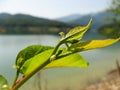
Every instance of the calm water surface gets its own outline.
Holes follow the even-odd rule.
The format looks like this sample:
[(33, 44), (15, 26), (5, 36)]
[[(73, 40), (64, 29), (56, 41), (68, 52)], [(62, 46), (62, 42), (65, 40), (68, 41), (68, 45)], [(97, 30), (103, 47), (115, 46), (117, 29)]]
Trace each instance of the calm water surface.
[[(49, 84), (48, 86), (49, 88), (56, 87), (77, 87), (85, 85), (87, 81), (87, 85), (88, 84), (106, 74), (107, 72), (116, 67), (115, 65), (115, 61), (117, 58), (120, 62), (120, 43), (118, 43), (111, 46), (107, 47), (103, 49), (99, 49), (88, 51), (83, 52), (81, 53), (83, 56), (90, 64), (89, 68), (84, 69), (74, 68), (66, 68), (48, 69), (49, 70), (42, 71), (42, 79), (43, 83), (45, 81), (44, 79), (48, 80)], [(48, 35), (18, 35), (20, 36), (12, 35), (11, 36), (5, 35), (0, 35), (0, 74), (6, 76), (9, 81), (13, 80), (14, 75), (15, 73), (15, 69), (11, 68), (14, 64), (17, 53), (22, 49), (28, 46), (29, 45), (38, 44), (55, 46), (56, 42), (58, 41), (60, 37)], [(53, 82), (58, 82), (56, 83)]]

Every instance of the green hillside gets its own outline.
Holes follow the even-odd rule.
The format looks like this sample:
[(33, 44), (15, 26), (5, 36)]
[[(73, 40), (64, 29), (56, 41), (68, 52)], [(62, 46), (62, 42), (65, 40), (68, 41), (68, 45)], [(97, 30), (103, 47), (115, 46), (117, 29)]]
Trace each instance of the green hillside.
[(0, 15), (0, 34), (58, 34), (58, 32), (62, 31), (67, 32), (68, 29), (72, 27), (72, 25), (57, 21), (48, 19), (35, 17), (28, 15), (20, 14), (12, 15), (4, 13), (3, 13), (1, 14)]

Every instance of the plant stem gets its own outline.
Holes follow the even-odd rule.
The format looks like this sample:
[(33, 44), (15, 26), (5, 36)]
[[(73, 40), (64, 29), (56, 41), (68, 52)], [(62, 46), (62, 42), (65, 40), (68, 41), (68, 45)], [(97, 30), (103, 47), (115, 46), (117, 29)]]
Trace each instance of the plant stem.
[(57, 44), (52, 53), (51, 56), (55, 54), (57, 51), (60, 45), (61, 45), (63, 41), (61, 39)]
[(36, 73), (40, 70), (45, 66), (50, 63), (50, 59), (48, 59), (41, 65), (40, 65), (37, 67), (31, 72), (27, 75), (23, 76), (20, 80), (16, 82), (17, 83), (13, 85), (15, 86), (11, 87), (11, 89), (9, 90), (16, 90), (21, 87), (24, 83)]
[(17, 70), (16, 75), (13, 82), (12, 87), (14, 86), (19, 76), (19, 70)]
[[(48, 64), (50, 63), (50, 59), (52, 55), (56, 54), (57, 51), (59, 47), (63, 42), (65, 40), (60, 40), (54, 49), (50, 57), (41, 65), (41, 64), (34, 69), (33, 71), (28, 74), (24, 76), (15, 83), (14, 81), (12, 88), (11, 86), (10, 90), (16, 90), (21, 87), (24, 83), (36, 73)], [(18, 77), (18, 75), (16, 75), (15, 82)]]

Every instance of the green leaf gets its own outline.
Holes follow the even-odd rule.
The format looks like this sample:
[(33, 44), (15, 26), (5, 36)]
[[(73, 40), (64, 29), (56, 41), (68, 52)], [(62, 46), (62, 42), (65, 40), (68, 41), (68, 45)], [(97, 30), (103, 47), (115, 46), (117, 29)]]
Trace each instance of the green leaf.
[[(68, 56), (67, 56), (63, 58), (52, 61), (49, 63), (47, 63), (49, 64), (42, 69), (45, 69), (49, 68), (62, 67), (87, 67), (88, 65), (88, 63), (78, 54), (73, 54)], [(50, 56), (53, 51), (53, 49), (49, 50), (48, 50), (41, 53), (32, 58), (25, 62), (25, 63), (21, 69), (24, 74), (26, 75), (33, 71), (34, 69), (40, 65), (41, 65), (49, 58), (47, 57), (51, 57)]]
[(79, 51), (84, 51), (93, 49), (105, 47), (117, 42), (118, 40), (119, 42), (120, 38), (118, 39), (113, 39), (99, 40), (93, 40), (84, 42), (80, 42), (73, 44), (70, 46), (70, 50), (76, 51), (81, 52)]
[(1, 75), (0, 76), (0, 90), (9, 90), (9, 88), (7, 80)]
[(42, 52), (49, 49), (54, 48), (49, 46), (36, 45), (32, 45), (30, 46), (29, 46), (19, 52), (16, 58), (16, 68), (18, 68), (22, 67), (22, 66), (24, 63), (25, 62), (29, 59)]
[(81, 68), (85, 67), (83, 68), (88, 67), (88, 62), (86, 62), (86, 60), (79, 54), (75, 53), (75, 54), (70, 55), (59, 59), (52, 62), (46, 66), (45, 65), (44, 69), (51, 68), (64, 67), (77, 67)]
[(75, 40), (79, 40), (82, 39), (82, 38), (84, 34), (90, 27), (92, 23), (92, 18), (86, 26), (79, 26), (74, 28), (67, 33), (65, 38), (67, 39), (65, 40), (71, 42)]
[(27, 74), (34, 70), (37, 66), (42, 65), (50, 56), (53, 51), (53, 49), (48, 50), (41, 52), (43, 53), (38, 54), (26, 61), (22, 67), (21, 68), (21, 72), (26, 75)]

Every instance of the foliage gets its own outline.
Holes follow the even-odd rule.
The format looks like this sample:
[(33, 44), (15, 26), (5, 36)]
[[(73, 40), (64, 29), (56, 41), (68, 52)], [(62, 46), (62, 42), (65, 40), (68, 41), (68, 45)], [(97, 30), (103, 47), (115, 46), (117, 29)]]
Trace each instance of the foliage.
[(62, 29), (68, 29), (74, 26), (72, 26), (72, 25), (57, 21), (48, 19), (41, 18), (35, 17), (28, 15), (21, 14), (11, 15), (7, 15), (6, 17), (6, 14), (1, 15), (0, 13), (1, 18), (0, 16), (0, 31), (3, 31), (0, 34), (49, 34), (53, 33), (51, 34), (56, 34), (62, 30), (65, 31)]
[[(5, 85), (7, 85), (7, 90), (16, 90), (20, 87), (29, 79), (36, 73), (40, 70), (51, 68), (60, 67), (77, 67), (79, 68), (84, 67), (88, 67), (89, 63), (77, 52), (81, 52), (83, 51), (97, 48), (101, 48), (107, 46), (108, 46), (120, 40), (120, 38), (116, 39), (99, 40), (95, 40), (83, 42), (81, 42), (81, 40), (86, 31), (90, 28), (92, 22), (92, 18), (86, 26), (79, 26), (72, 29), (65, 35), (62, 31), (61, 34), (60, 32), (61, 38), (58, 42), (55, 47), (46, 46), (38, 45), (32, 45), (27, 47), (19, 52), (16, 58), (15, 64), (14, 68), (15, 67), (17, 71), (16, 72), (16, 76), (13, 82), (13, 84), (12, 86), (8, 88), (8, 86), (7, 82), (5, 78), (1, 76), (0, 86), (1, 90), (4, 90), (4, 88), (1, 88)], [(20, 72), (23, 76), (19, 77)], [(66, 45), (63, 47), (60, 46), (64, 44)]]
[(9, 88), (7, 80), (1, 75), (0, 76), (0, 90), (8, 90)]
[(107, 12), (109, 12), (114, 13), (115, 17), (108, 18), (106, 19), (112, 22), (108, 25), (104, 25), (104, 26), (100, 28), (99, 32), (103, 35), (104, 35), (108, 37), (116, 38), (120, 37), (120, 0), (112, 0), (111, 4), (107, 10)]
[(120, 1), (118, 0), (112, 0), (110, 7), (107, 9), (107, 11), (112, 12), (117, 16), (120, 16)]

